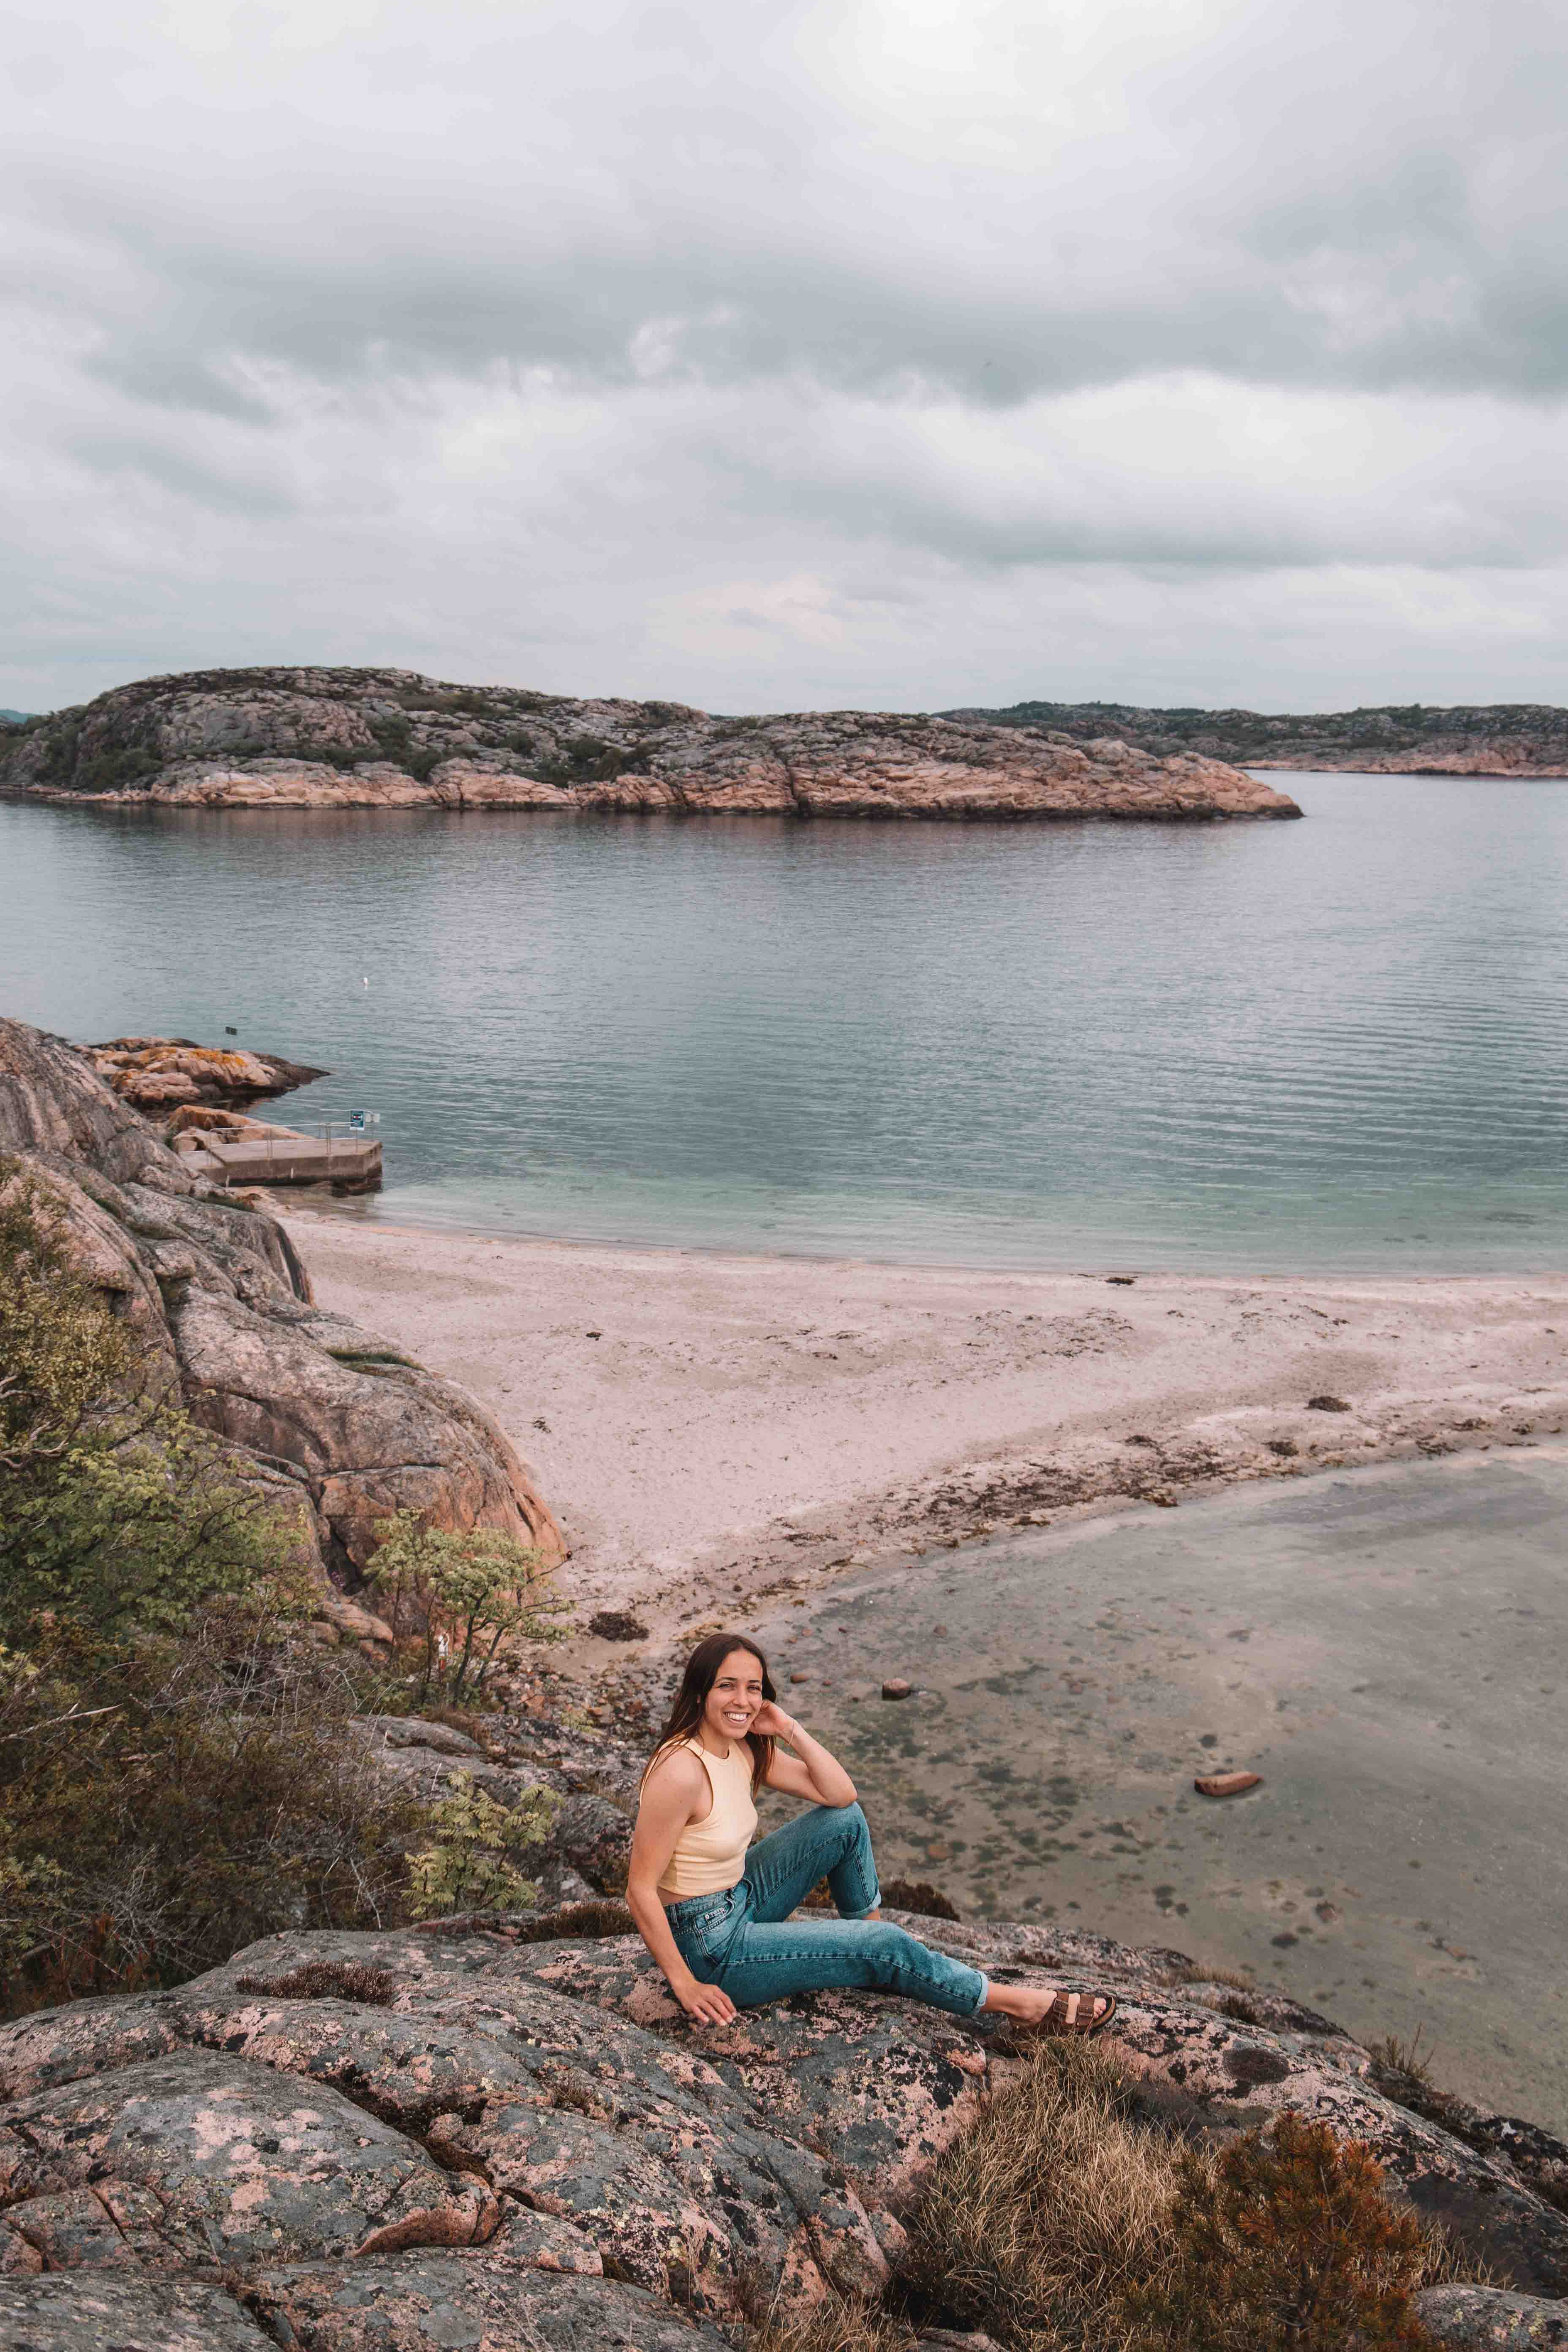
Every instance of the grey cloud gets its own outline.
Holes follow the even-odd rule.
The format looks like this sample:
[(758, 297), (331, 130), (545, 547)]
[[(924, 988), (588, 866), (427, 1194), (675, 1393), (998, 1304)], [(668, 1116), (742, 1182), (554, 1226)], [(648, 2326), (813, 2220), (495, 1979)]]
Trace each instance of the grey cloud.
[(214, 512), (250, 517), (285, 517), (297, 510), (297, 501), (275, 483), (200, 460), (193, 455), (166, 446), (152, 438), (129, 435), (82, 435), (70, 445), (70, 453), (84, 469), (94, 475), (142, 477), (185, 499), (193, 499)]
[[(216, 144), (202, 124), (143, 172), (136, 148), (69, 135), (30, 144), (32, 203), (95, 244), (110, 240), (156, 291), (110, 324), (105, 365), (181, 395), (162, 346), (169, 318), (201, 359), (279, 360), (334, 380), (379, 372), (547, 365), (605, 383), (636, 380), (654, 364), (673, 378), (724, 385), (800, 373), (825, 385), (898, 396), (912, 385), (992, 404), (1176, 368), (1206, 369), (1247, 382), (1558, 392), (1568, 380), (1568, 258), (1532, 227), (1563, 186), (1564, 163), (1542, 148), (1532, 184), (1510, 184), (1506, 166), (1521, 109), (1545, 121), (1566, 79), (1528, 6), (1409, 12), (1396, 0), (1308, 16), (1279, 0), (1256, 0), (1226, 40), (1128, 79), (1138, 117), (1119, 133), (1038, 139), (1039, 155), (1007, 168), (889, 152), (836, 96), (720, 44), (721, 10), (624, 11), (646, 37), (605, 47), (586, 84), (563, 78), (582, 47), (544, 10), (536, 48), (498, 47), (468, 68), (432, 61), (430, 103), (465, 99), (447, 141), (383, 117), (363, 91), (343, 122), (301, 121), (296, 141)], [(647, 62), (674, 43), (687, 69), (659, 77)], [(775, 11), (797, 31), (811, 11)]]
[[(191, 0), (65, 0), (71, 12), (22, 24), (0, 205), (9, 205), (0, 481), (13, 516), (15, 704), (124, 651), (120, 675), (211, 659), (350, 658), (749, 707), (817, 698), (957, 702), (1060, 690), (1157, 699), (1376, 700), (1516, 676), (1552, 694), (1568, 550), (1568, 263), (1558, 231), (1568, 58), (1552, 12), (1527, 0), (1203, 0), (1102, 11), (1036, 0), (912, 10), (895, 0), (539, 0), (510, 12), (468, 0), (279, 0), (265, 12)], [(1378, 579), (1388, 676), (1374, 674)]]

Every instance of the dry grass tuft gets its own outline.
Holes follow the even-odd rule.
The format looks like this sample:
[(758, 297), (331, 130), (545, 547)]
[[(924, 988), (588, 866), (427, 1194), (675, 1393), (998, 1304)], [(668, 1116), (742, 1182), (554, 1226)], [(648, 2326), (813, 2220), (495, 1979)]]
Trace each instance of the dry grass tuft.
[(1213, 1967), (1198, 1962), (1192, 1962), (1180, 1969), (1170, 1970), (1162, 1980), (1168, 1987), (1175, 1988), (1201, 1984), (1216, 1984), (1231, 1988), (1244, 1994), (1257, 1991), (1257, 1987), (1251, 1975), (1223, 1966)]
[(1134, 2118), (1125, 2078), (1113, 2061), (1085, 2044), (1056, 2041), (1033, 2050), (1023, 2080), (992, 2101), (982, 2126), (949, 2151), (933, 2169), (925, 2200), (911, 2220), (907, 2279), (920, 2299), (953, 2326), (982, 2328), (1032, 2352), (1118, 2351), (1131, 2341), (1129, 2298), (1163, 2273), (1170, 2260), (1169, 2213), (1177, 2188), (1179, 2156), (1169, 2137)]
[(235, 1981), (237, 1991), (276, 1999), (340, 1999), (376, 2007), (390, 2006), (395, 1992), (395, 1981), (390, 1972), (357, 1963), (317, 1959), (271, 1979), (245, 1975)]
[(607, 1899), (575, 1903), (521, 1920), (508, 1917), (508, 1931), (518, 1942), (531, 1943), (566, 1939), (594, 1939), (609, 1938), (636, 1933), (636, 1922), (625, 1903)]
[(749, 2352), (919, 2352), (916, 2330), (902, 2319), (867, 2304), (834, 2296), (803, 2313), (787, 2314), (775, 2307), (769, 2312), (749, 2341)]
[(1408, 2083), (1430, 2088), (1433, 2083), (1430, 2062), (1433, 2053), (1430, 2043), (1424, 2049), (1425, 2025), (1418, 2024), (1409, 2043), (1393, 2032), (1368, 2045), (1368, 2052), (1377, 2071), (1403, 2078)]

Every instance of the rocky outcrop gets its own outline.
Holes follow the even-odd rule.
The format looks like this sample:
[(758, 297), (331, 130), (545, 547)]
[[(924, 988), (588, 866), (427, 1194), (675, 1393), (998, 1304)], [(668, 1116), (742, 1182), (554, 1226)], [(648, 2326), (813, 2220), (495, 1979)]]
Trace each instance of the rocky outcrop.
[(143, 1110), (157, 1111), (213, 1105), (231, 1118), (233, 1105), (286, 1093), (327, 1075), (323, 1070), (251, 1051), (204, 1046), (190, 1039), (125, 1037), (86, 1048), (95, 1067), (121, 1097)]
[(409, 807), (991, 820), (1062, 819), (1185, 820), (1300, 816), (1295, 802), (1207, 754), (1147, 755), (1105, 730), (1098, 740), (960, 718), (847, 712), (724, 719), (678, 704), (561, 698), (517, 689), (448, 686), (405, 671), (310, 668), (211, 672), (143, 681), (36, 723), (0, 750), (0, 789), (201, 807)]
[(1050, 733), (1083, 745), (1110, 734), (1155, 758), (1195, 754), (1255, 769), (1552, 779), (1568, 778), (1568, 709), (1553, 706), (1379, 707), (1348, 712), (1279, 715), (1242, 710), (1160, 709), (1097, 703), (1079, 705), (1028, 701), (1001, 709), (951, 710), (949, 719)]
[(1536, 2347), (1568, 2347), (1568, 2304), (1472, 2285), (1453, 2285), (1425, 2290), (1415, 2299), (1419, 2318), (1437, 2345), (1462, 2347), (1464, 2352), (1536, 2352)]
[[(59, 2008), (0, 2028), (0, 2343), (75, 2352), (106, 2340), (183, 2350), (199, 2326), (225, 2352), (264, 2341), (321, 2352), (421, 2352), (479, 2342), (499, 2352), (556, 2343), (582, 2351), (712, 2352), (773, 2299), (878, 2290), (900, 2258), (904, 2211), (928, 2168), (1018, 2063), (1005, 2029), (899, 2001), (837, 1993), (797, 1997), (699, 2033), (676, 2009), (636, 1940), (524, 1942), (521, 1927), (451, 1926), (428, 1931), (274, 1936), (176, 1990)], [(1551, 2344), (1568, 2284), (1568, 2218), (1536, 2197), (1505, 2160), (1480, 2155), (1375, 2093), (1368, 2053), (1314, 2012), (1261, 1995), (1268, 2023), (1228, 2018), (1226, 1988), (1183, 1984), (1183, 1958), (1034, 1927), (907, 1923), (992, 1971), (1115, 1985), (1123, 2003), (1113, 2031), (1149, 2114), (1223, 2137), (1291, 2105), (1371, 2141), (1400, 2192), (1493, 2265), (1494, 2287), (1433, 2290), (1430, 2316), (1447, 2344)]]
[(553, 1801), (543, 1843), (529, 1856), (530, 1875), (540, 1881), (549, 1902), (559, 1906), (623, 1891), (636, 1805), (637, 1771), (628, 1779), (591, 1752), (595, 1744), (579, 1727), (554, 1754), (535, 1736), (521, 1746), (503, 1717), (492, 1717), (474, 1727), (485, 1734), (484, 1741), (416, 1716), (358, 1717), (355, 1729), (366, 1739), (381, 1769), (425, 1803), (440, 1800), (460, 1780), (478, 1786), (493, 1801), (510, 1808), (535, 1789), (548, 1790)]
[(406, 1506), (447, 1528), (495, 1527), (558, 1558), (564, 1548), (556, 1523), (500, 1427), (468, 1393), (427, 1370), (398, 1347), (314, 1306), (307, 1274), (283, 1226), (259, 1208), (201, 1181), (106, 1082), (83, 1051), (21, 1024), (0, 1019), (0, 1150), (47, 1192), (67, 1252), (122, 1314), (197, 1421), (225, 1441), (244, 1468), (290, 1509), (306, 1549), (341, 1584), (355, 1585), (372, 1552), (374, 1521)]

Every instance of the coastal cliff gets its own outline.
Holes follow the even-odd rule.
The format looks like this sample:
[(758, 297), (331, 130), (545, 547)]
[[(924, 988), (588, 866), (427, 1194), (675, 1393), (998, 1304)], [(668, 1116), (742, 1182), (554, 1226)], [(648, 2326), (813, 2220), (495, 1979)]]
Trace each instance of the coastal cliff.
[(1255, 769), (1397, 774), (1568, 779), (1568, 709), (1551, 706), (1383, 706), (1335, 713), (1266, 714), (1242, 709), (1149, 709), (1102, 703), (1069, 704), (1030, 700), (1005, 708), (956, 709), (943, 714), (952, 720), (1050, 733), (1080, 743), (1114, 736), (1150, 758), (1195, 754)]
[(1107, 732), (1081, 743), (1060, 732), (972, 719), (847, 711), (725, 719), (671, 702), (570, 698), (520, 689), (450, 686), (398, 669), (302, 668), (205, 672), (142, 681), (0, 735), (0, 792), (190, 807), (416, 807), (1006, 821), (1075, 819), (1197, 821), (1300, 815), (1294, 801), (1221, 761), (1193, 751), (1152, 756)]
[(105, 1297), (195, 1421), (222, 1440), (238, 1467), (294, 1524), (301, 1555), (316, 1572), (322, 1613), (362, 1633), (363, 1613), (341, 1599), (362, 1581), (377, 1522), (401, 1507), (418, 1509), (442, 1528), (493, 1528), (558, 1559), (565, 1547), (555, 1521), (498, 1424), (467, 1391), (428, 1371), (401, 1347), (315, 1305), (309, 1278), (282, 1225), (258, 1204), (202, 1181), (101, 1073), (93, 1054), (20, 1023), (0, 1017), (0, 1185), (21, 1178), (44, 1194), (67, 1258)]

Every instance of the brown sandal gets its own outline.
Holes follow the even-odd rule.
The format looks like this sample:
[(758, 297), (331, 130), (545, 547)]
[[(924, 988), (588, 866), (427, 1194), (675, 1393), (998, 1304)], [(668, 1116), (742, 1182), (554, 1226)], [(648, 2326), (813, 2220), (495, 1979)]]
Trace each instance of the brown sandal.
[[(1091, 2036), (1110, 2023), (1119, 2009), (1115, 1995), (1108, 1993), (1080, 1993), (1058, 1990), (1049, 2006), (1031, 2030), (1043, 2036)], [(1095, 2001), (1106, 2002), (1102, 2014), (1092, 2013)]]

